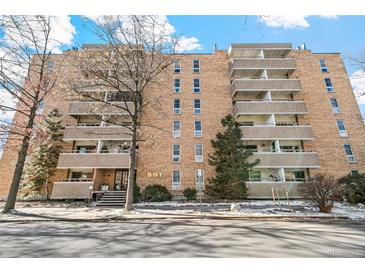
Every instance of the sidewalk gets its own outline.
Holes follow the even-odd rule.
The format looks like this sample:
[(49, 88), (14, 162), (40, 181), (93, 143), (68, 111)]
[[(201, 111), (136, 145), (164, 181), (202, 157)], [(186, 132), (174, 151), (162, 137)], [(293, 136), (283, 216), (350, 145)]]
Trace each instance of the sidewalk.
[(103, 208), (87, 207), (83, 204), (75, 205), (68, 207), (63, 204), (62, 207), (54, 203), (50, 207), (38, 205), (34, 207), (20, 204), (12, 214), (0, 214), (0, 222), (7, 222), (48, 221), (90, 221), (94, 222), (99, 221), (126, 220), (163, 219), (237, 219), (244, 220), (248, 219), (263, 220), (296, 220), (321, 219), (342, 219), (365, 220), (365, 210), (363, 206), (352, 206), (341, 203), (336, 203), (332, 214), (327, 214), (319, 212), (304, 201), (292, 201), (290, 208), (284, 204), (274, 206), (271, 201), (246, 201), (238, 204), (241, 208), (237, 211), (229, 211), (230, 203), (216, 203), (212, 204), (204, 203), (202, 205), (203, 212), (200, 214), (200, 205), (197, 203), (175, 202), (153, 203), (143, 203), (135, 204), (135, 209), (126, 214), (123, 209), (111, 208)]

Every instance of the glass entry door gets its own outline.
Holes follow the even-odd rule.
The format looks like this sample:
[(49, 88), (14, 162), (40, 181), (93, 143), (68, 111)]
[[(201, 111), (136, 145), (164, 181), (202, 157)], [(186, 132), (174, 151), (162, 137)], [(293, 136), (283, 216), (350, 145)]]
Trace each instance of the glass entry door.
[(115, 180), (114, 189), (115, 190), (119, 191), (120, 190), (126, 190), (128, 181), (128, 170), (116, 170)]

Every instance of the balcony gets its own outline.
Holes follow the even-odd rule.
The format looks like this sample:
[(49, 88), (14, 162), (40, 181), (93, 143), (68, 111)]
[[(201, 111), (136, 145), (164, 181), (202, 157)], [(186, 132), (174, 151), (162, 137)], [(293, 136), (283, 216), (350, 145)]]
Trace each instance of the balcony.
[(259, 43), (247, 44), (241, 43), (243, 44), (231, 44), (231, 45), (228, 51), (229, 58), (255, 57), (259, 57), (262, 51), (264, 57), (283, 57), (287, 56), (292, 49), (292, 44), (288, 43)]
[(108, 169), (119, 168), (129, 168), (130, 155), (127, 151), (127, 153), (77, 153), (77, 151), (68, 151), (60, 154), (57, 168), (61, 169), (76, 168), (104, 168)]
[(231, 72), (231, 76), (235, 78), (240, 77), (248, 77), (256, 75), (260, 71), (266, 69), (268, 74), (272, 76), (284, 76), (292, 74), (295, 70), (296, 66), (294, 58), (246, 58), (242, 59), (232, 59), (230, 65)]
[(320, 166), (318, 157), (316, 152), (301, 152), (256, 152), (249, 158), (253, 160), (260, 159), (260, 163), (254, 168), (319, 168)]
[(259, 114), (306, 114), (307, 110), (304, 101), (236, 101), (233, 110), (233, 114), (236, 116), (242, 115)]
[(127, 127), (117, 126), (65, 126), (63, 141), (80, 140), (130, 140), (131, 138), (130, 132)]
[(235, 79), (232, 83), (232, 96), (239, 92), (256, 92), (269, 91), (278, 92), (282, 91), (295, 92), (301, 90), (301, 85), (299, 79)]
[(310, 125), (303, 125), (281, 126), (268, 125), (264, 125), (244, 126), (240, 126), (241, 132), (242, 130), (243, 140), (313, 140), (312, 129)]
[(135, 110), (132, 102), (127, 102), (127, 106), (126, 106), (124, 102), (111, 102), (107, 103), (91, 101), (78, 101), (76, 102), (71, 102), (70, 105), (69, 111), (69, 115), (73, 116), (80, 115), (101, 115), (105, 114), (124, 115), (128, 115), (127, 111), (121, 108), (122, 107), (126, 108), (127, 107), (131, 111)]
[(276, 182), (262, 181), (258, 182), (246, 182), (246, 186), (248, 191), (249, 199), (272, 199), (272, 190), (273, 188), (280, 199), (287, 199), (286, 193), (288, 193), (289, 198), (293, 199), (294, 198), (304, 198), (300, 190), (300, 185), (304, 182)]
[[(102, 92), (111, 91), (115, 91), (118, 89), (115, 89), (113, 84), (111, 82), (101, 79), (84, 79), (78, 81), (75, 87), (75, 91), (84, 93), (91, 92)], [(134, 82), (130, 80), (127, 80), (123, 83), (125, 88), (126, 91), (135, 88), (135, 86)], [(119, 83), (119, 88), (118, 90), (122, 90), (121, 87), (122, 87), (122, 83)]]
[(73, 182), (69, 181), (71, 182), (54, 182), (52, 192), (51, 199), (85, 199), (90, 197), (90, 186), (92, 189), (93, 185), (93, 181), (78, 182)]

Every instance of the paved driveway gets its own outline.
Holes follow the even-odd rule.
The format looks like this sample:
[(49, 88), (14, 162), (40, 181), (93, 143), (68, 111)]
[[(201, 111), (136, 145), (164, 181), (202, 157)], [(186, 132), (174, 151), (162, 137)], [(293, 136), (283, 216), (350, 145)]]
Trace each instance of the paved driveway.
[(146, 221), (86, 222), (56, 222), (52, 221), (0, 223), (0, 240), (1, 244), (0, 257), (329, 257), (333, 256), (358, 257), (365, 257), (365, 223), (344, 221), (285, 222), (281, 221), (206, 220), (178, 221), (170, 220), (150, 220)]

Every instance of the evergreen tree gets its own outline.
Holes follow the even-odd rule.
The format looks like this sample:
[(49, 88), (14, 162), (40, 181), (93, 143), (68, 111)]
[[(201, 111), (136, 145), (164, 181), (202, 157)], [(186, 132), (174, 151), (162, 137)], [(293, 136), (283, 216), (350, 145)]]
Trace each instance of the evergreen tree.
[(27, 161), (24, 182), (25, 180), (24, 187), (26, 195), (40, 195), (45, 194), (46, 198), (48, 198), (48, 180), (53, 175), (56, 168), (59, 154), (61, 149), (60, 140), (62, 139), (61, 128), (62, 130), (61, 119), (62, 116), (57, 109), (53, 109), (39, 125), (39, 130), (35, 137), (34, 145), (35, 149), (31, 155), (29, 161)]
[(222, 199), (242, 199), (247, 198), (247, 189), (245, 183), (249, 176), (249, 172), (260, 160), (248, 161), (248, 157), (253, 153), (245, 149), (243, 141), (241, 140), (242, 134), (238, 124), (235, 120), (232, 115), (228, 115), (220, 121), (225, 128), (223, 132), (219, 132), (216, 136), (216, 140), (212, 140), (211, 143), (215, 151), (212, 155), (209, 156), (209, 164), (215, 167), (216, 176), (210, 179), (209, 177), (206, 191), (209, 196)]

